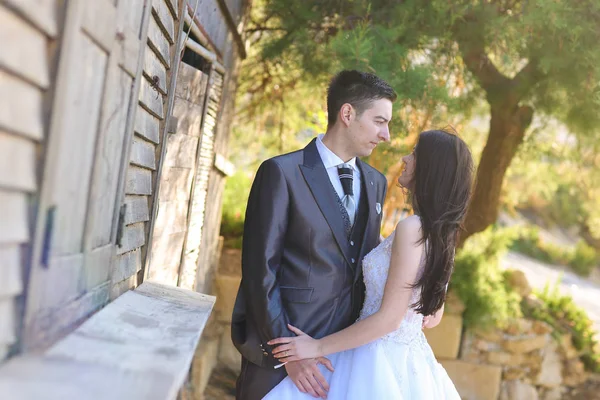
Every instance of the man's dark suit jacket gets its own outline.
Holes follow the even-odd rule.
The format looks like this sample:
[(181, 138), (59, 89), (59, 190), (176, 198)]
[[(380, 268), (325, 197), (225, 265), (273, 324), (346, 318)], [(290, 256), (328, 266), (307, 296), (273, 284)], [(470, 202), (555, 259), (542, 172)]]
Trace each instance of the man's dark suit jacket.
[(270, 353), (271, 348), (265, 343), (274, 338), (294, 335), (287, 327), (288, 322), (317, 339), (352, 325), (358, 316), (364, 297), (364, 287), (360, 260), (379, 243), (382, 210), (387, 188), (386, 177), (367, 164), (357, 159), (357, 165), (361, 172), (362, 189), (361, 196), (366, 198), (367, 212), (363, 238), (357, 243), (350, 240), (344, 225), (337, 195), (330, 181), (313, 139), (304, 149), (267, 160), (259, 168), (249, 197), (244, 230), (242, 257), (242, 280), (235, 304), (232, 319), (232, 341), (243, 356), (242, 371), (238, 380), (237, 399), (260, 399), (286, 376), (285, 368), (273, 369), (279, 363)]

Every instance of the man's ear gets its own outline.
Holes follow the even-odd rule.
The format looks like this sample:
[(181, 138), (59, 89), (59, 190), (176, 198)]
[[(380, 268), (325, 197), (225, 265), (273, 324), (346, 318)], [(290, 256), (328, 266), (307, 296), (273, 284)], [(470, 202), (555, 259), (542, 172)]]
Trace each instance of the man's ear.
[(348, 103), (344, 103), (340, 109), (340, 111), (339, 115), (342, 122), (347, 128), (355, 117), (355, 111), (354, 107), (350, 104)]

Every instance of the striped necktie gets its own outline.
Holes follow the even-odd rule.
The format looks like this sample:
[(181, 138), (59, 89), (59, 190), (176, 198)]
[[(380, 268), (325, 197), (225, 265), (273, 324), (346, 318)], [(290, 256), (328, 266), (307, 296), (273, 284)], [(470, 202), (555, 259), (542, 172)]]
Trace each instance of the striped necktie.
[(353, 172), (352, 167), (348, 164), (342, 164), (338, 166), (338, 172), (341, 183), (344, 191), (344, 195), (342, 199), (341, 198), (342, 203), (346, 209), (352, 226), (354, 223), (356, 208), (353, 191)]

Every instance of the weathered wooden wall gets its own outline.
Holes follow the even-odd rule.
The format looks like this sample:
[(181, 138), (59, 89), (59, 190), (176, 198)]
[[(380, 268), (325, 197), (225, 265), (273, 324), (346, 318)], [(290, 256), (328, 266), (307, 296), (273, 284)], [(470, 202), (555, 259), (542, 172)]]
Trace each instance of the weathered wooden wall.
[(47, 126), (45, 115), (53, 71), (54, 46), (58, 32), (59, 17), (56, 7), (56, 1), (27, 1), (13, 0), (3, 2), (0, 6), (0, 41), (2, 48), (0, 52), (0, 362), (6, 357), (11, 346), (16, 342), (22, 302), (16, 301), (24, 288), (22, 262), (30, 251), (31, 237), (31, 227), (33, 216), (31, 204), (39, 190), (37, 171), (40, 159), (39, 155)]
[(224, 71), (207, 63), (202, 71), (180, 63), (184, 14), (197, 1), (175, 0), (4, 0), (0, 6), (0, 232), (0, 362), (12, 348), (23, 350), (45, 347), (70, 331), (100, 308), (146, 278), (210, 293), (218, 256), (218, 239), (229, 127), (232, 117), (239, 59), (245, 51), (231, 30), (232, 23), (241, 24), (245, 0), (200, 0), (196, 16), (203, 24)]
[[(191, 202), (197, 162), (197, 153), (200, 142), (202, 117), (204, 112), (204, 102), (208, 81), (207, 74), (189, 65), (181, 63), (177, 80), (175, 101), (173, 113), (179, 124), (175, 132), (168, 133), (167, 150), (162, 171), (158, 202), (158, 214), (153, 234), (152, 249), (152, 263), (149, 273), (149, 278), (174, 285), (178, 284), (183, 249), (187, 242), (188, 222), (196, 213), (195, 203)], [(185, 284), (183, 287), (191, 288)]]
[(139, 74), (142, 50), (149, 13), (142, 2), (100, 0), (93, 2), (74, 0), (54, 5), (65, 14), (62, 34), (58, 46), (60, 57), (54, 82), (54, 92), (49, 102), (49, 117), (41, 170), (41, 191), (37, 200), (38, 215), (34, 225), (34, 239), (29, 266), (29, 279), (24, 324), (23, 343), (25, 348), (44, 347), (71, 330), (80, 322), (105, 304), (109, 300), (111, 266), (116, 252), (116, 234), (118, 211), (116, 199), (122, 190), (125, 161), (128, 157), (131, 128), (133, 124), (133, 106), (140, 83)]
[[(164, 139), (169, 127), (169, 116), (173, 107), (174, 89), (173, 80), (176, 75), (180, 57), (179, 39), (182, 32), (182, 12), (184, 0), (151, 0), (152, 14), (149, 23), (147, 43), (144, 59), (142, 83), (139, 94), (130, 162), (127, 172), (124, 202), (125, 207), (125, 222), (122, 245), (118, 250), (118, 255), (112, 275), (112, 298), (117, 297), (124, 292), (136, 286), (140, 280), (138, 276), (143, 267), (146, 257), (154, 255), (146, 245), (155, 223), (152, 213), (154, 203), (157, 198), (156, 188), (160, 173), (160, 160), (163, 155)], [(157, 279), (166, 283), (173, 283), (167, 279)], [(167, 257), (163, 262), (171, 262)], [(164, 252), (169, 253), (168, 246)]]

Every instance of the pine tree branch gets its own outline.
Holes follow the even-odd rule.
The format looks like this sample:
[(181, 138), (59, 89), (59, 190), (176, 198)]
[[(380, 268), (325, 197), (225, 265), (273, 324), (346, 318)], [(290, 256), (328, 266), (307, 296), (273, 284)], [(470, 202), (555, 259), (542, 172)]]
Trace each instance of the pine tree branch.
[(523, 98), (532, 88), (534, 86), (546, 76), (539, 68), (539, 64), (537, 59), (532, 59), (518, 72), (512, 80), (512, 84), (516, 91), (517, 96), (519, 100)]

